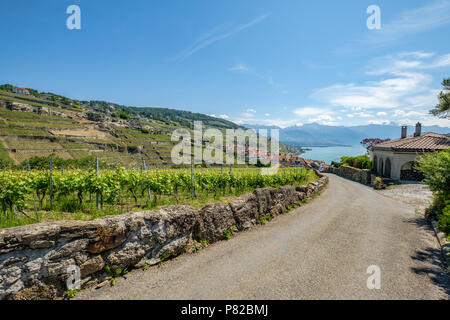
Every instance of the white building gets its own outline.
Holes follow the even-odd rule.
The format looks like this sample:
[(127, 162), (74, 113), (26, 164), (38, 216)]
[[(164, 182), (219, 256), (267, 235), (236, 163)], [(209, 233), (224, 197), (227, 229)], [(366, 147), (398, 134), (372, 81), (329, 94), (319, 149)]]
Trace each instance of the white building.
[(21, 87), (17, 87), (13, 86), (13, 92), (20, 94), (30, 95), (28, 94), (30, 94), (28, 90), (26, 89)]
[(439, 151), (450, 147), (450, 141), (448, 136), (431, 132), (421, 134), (421, 124), (417, 122), (415, 133), (407, 137), (407, 127), (403, 126), (401, 132), (401, 138), (377, 144), (370, 148), (370, 153), (373, 164), (373, 168), (379, 176), (390, 178), (397, 180), (422, 180), (423, 178), (420, 172), (414, 169), (414, 165), (418, 157), (425, 153)]

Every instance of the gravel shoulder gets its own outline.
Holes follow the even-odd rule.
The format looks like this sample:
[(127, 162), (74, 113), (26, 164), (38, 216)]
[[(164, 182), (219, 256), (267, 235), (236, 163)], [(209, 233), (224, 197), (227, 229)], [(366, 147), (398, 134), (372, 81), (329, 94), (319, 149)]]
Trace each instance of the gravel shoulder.
[(404, 203), (416, 209), (421, 213), (431, 204), (432, 200), (432, 193), (429, 189), (427, 185), (419, 183), (410, 183), (406, 182), (405, 184), (393, 186), (387, 189), (381, 190), (376, 191), (382, 195)]
[[(115, 287), (106, 286), (99, 289), (86, 290), (77, 295), (77, 299), (226, 299), (449, 299), (450, 289), (450, 276), (443, 271), (442, 257), (438, 242), (432, 230), (421, 216), (415, 212), (415, 206), (377, 192), (370, 188), (334, 175), (329, 175), (330, 183), (320, 196), (308, 204), (280, 216), (269, 223), (235, 235), (229, 240), (216, 243), (194, 254), (185, 254), (176, 259), (145, 270), (136, 270), (117, 280)], [(366, 284), (368, 276), (367, 268), (372, 265), (380, 266), (381, 273), (381, 290), (369, 290)]]

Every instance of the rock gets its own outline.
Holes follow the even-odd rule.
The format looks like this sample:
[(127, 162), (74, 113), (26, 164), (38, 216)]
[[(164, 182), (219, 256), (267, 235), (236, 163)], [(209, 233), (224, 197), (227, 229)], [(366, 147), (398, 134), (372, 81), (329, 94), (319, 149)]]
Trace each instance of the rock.
[(298, 199), (297, 203), (299, 201), (303, 202), (307, 197), (307, 194), (304, 192), (300, 192), (296, 191), (297, 199)]
[(16, 250), (25, 248), (23, 246), (29, 246), (33, 241), (40, 240), (48, 240), (52, 238), (58, 237), (60, 230), (59, 226), (54, 223), (42, 223), (40, 224), (36, 224), (4, 229), (0, 229), (0, 239), (3, 244), (1, 247), (5, 250), (13, 248)]
[(50, 260), (52, 260), (57, 259), (62, 257), (71, 256), (78, 252), (82, 252), (85, 251), (88, 245), (89, 241), (89, 239), (80, 239), (68, 243), (64, 245), (59, 249), (55, 251), (52, 251), (48, 254), (45, 256)]
[(166, 239), (175, 238), (181, 235), (189, 234), (193, 229), (198, 217), (198, 212), (193, 207), (186, 205), (180, 205), (178, 206), (173, 206), (167, 207), (154, 211), (147, 212), (145, 215), (145, 219), (149, 221), (153, 225), (159, 225), (164, 226), (163, 234), (155, 229), (154, 232), (159, 232), (159, 240), (164, 237), (164, 241), (159, 243), (164, 243)]
[(21, 232), (21, 237), (24, 245), (29, 245), (32, 243), (36, 243), (37, 240), (46, 239), (46, 240), (50, 238), (57, 237), (60, 232), (60, 227), (57, 225), (52, 223), (53, 224), (38, 224), (23, 226), (28, 228), (26, 228), (25, 232)]
[(85, 262), (80, 266), (81, 276), (84, 277), (101, 270), (105, 267), (105, 263), (103, 259), (100, 255), (88, 260)]
[(48, 278), (57, 278), (61, 280), (65, 280), (69, 275), (68, 271), (67, 273), (67, 268), (71, 265), (75, 265), (75, 260), (71, 258), (67, 259), (55, 262), (45, 262), (44, 265), (44, 275)]
[(45, 260), (41, 257), (40, 257), (25, 263), (24, 268), (25, 271), (29, 273), (35, 273), (39, 272), (44, 261)]
[(137, 242), (127, 242), (122, 246), (105, 255), (105, 259), (108, 265), (114, 269), (118, 268), (122, 268), (134, 265), (140, 261), (149, 251), (151, 252), (152, 247), (148, 245), (141, 244)]
[(284, 213), (284, 207), (281, 203), (277, 203), (270, 211), (270, 215), (273, 217), (277, 216)]
[(11, 298), (11, 300), (51, 300), (55, 299), (58, 295), (58, 291), (54, 285), (48, 285), (42, 282), (38, 282), (30, 287), (26, 288), (15, 294)]
[(173, 257), (183, 252), (185, 247), (189, 244), (190, 236), (184, 235), (170, 241), (166, 244), (164, 246), (155, 248), (152, 252), (151, 258), (145, 262), (149, 265), (154, 265), (160, 263), (163, 255), (165, 255), (168, 257)]
[(87, 114), (86, 112), (86, 119), (90, 121), (99, 122), (100, 122), (105, 120), (105, 116), (99, 113), (88, 112)]
[(196, 240), (207, 240), (211, 243), (224, 239), (224, 231), (228, 229), (231, 233), (232, 226), (236, 223), (234, 219), (233, 214), (229, 205), (218, 203), (214, 204), (208, 205), (203, 208), (199, 211), (199, 217), (196, 224), (194, 228), (194, 236)]
[(47, 240), (35, 240), (30, 243), (30, 248), (35, 249), (50, 248), (55, 246), (55, 241)]
[(258, 203), (255, 194), (246, 194), (232, 201), (229, 205), (232, 211), (236, 226), (238, 230), (245, 230), (250, 228), (254, 225), (256, 225), (259, 221)]
[(12, 256), (6, 259), (5, 260), (5, 261), (0, 263), (0, 268), (5, 268), (18, 263), (22, 264), (28, 259), (24, 256), (19, 257), (17, 256)]
[(298, 192), (301, 192), (306, 193), (308, 189), (307, 186), (305, 186), (301, 185), (303, 186), (298, 186), (294, 189)]
[(90, 243), (87, 251), (92, 254), (97, 254), (119, 246), (123, 241), (125, 237), (125, 233), (122, 227), (118, 227), (114, 229), (99, 228), (97, 232), (97, 238), (100, 238), (100, 240), (96, 242)]
[(61, 229), (61, 233), (60, 236), (70, 240), (78, 238), (92, 238), (96, 236), (98, 229), (102, 227), (102, 224), (97, 221), (60, 221), (59, 225)]
[(0, 282), (4, 287), (8, 287), (8, 286), (13, 284), (19, 280), (20, 280), (22, 274), (22, 270), (23, 269), (18, 266), (11, 266), (11, 267), (1, 270), (0, 275)]
[(283, 208), (286, 208), (287, 206), (291, 206), (297, 203), (297, 196), (293, 187), (291, 186), (284, 186), (280, 188), (279, 188), (282, 198), (280, 203), (282, 204)]
[(258, 206), (258, 210), (259, 214), (265, 214), (269, 213), (274, 204), (273, 197), (272, 195), (274, 188), (263, 188), (255, 189), (253, 193), (256, 197), (257, 202)]

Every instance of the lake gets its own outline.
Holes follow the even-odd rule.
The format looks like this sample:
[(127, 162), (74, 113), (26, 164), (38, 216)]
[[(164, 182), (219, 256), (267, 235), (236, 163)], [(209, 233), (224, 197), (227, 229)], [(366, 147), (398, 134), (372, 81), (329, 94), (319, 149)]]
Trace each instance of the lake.
[(339, 147), (304, 147), (312, 150), (310, 151), (308, 150), (304, 153), (299, 156), (306, 159), (318, 160), (322, 160), (329, 165), (333, 161), (340, 161), (340, 157), (345, 156), (355, 156), (362, 155), (366, 154), (366, 149), (361, 145), (355, 145), (357, 146)]

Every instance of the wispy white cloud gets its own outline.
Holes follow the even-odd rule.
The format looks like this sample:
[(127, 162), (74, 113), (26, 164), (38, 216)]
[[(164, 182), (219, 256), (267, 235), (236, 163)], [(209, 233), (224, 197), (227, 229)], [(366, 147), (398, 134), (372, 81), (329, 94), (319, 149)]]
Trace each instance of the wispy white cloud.
[[(281, 87), (281, 84), (280, 84), (274, 80), (272, 76), (269, 74), (258, 72), (249, 66), (243, 63), (239, 63), (228, 69), (229, 71), (252, 75), (264, 81), (270, 85), (277, 88)], [(281, 93), (285, 94), (288, 93), (286, 90), (282, 90)]]
[(414, 51), (412, 52), (403, 52), (398, 54), (399, 57), (407, 57), (424, 58), (429, 58), (435, 55), (435, 53), (431, 52), (418, 51)]
[(201, 36), (193, 43), (177, 55), (174, 59), (180, 61), (184, 60), (191, 56), (200, 50), (216, 42), (227, 38), (242, 31), (263, 21), (270, 16), (270, 13), (267, 13), (260, 16), (245, 24), (231, 28), (231, 30), (223, 30), (225, 25), (217, 26), (210, 31), (206, 33)]
[[(412, 9), (405, 10), (396, 15), (390, 20), (384, 20), (383, 9), (381, 7), (381, 29), (377, 30), (368, 30), (366, 34), (361, 39), (352, 40), (340, 47), (336, 49), (336, 53), (347, 54), (350, 52), (359, 51), (363, 48), (367, 49), (372, 48), (384, 47), (403, 40), (410, 36), (442, 27), (450, 24), (450, 0), (436, 0), (423, 6)], [(417, 56), (421, 54), (418, 50)]]
[(250, 68), (246, 65), (242, 63), (238, 63), (240, 64), (237, 64), (229, 69), (231, 71), (243, 72), (247, 72), (250, 71)]
[(303, 120), (308, 123), (319, 123), (325, 125), (333, 125), (337, 124), (335, 120), (339, 120), (338, 118), (334, 119), (334, 112), (330, 110), (325, 108), (315, 107), (307, 106), (309, 107), (298, 108), (293, 110), (293, 113), (301, 119), (298, 120)]
[(390, 22), (384, 23), (382, 21), (382, 28), (376, 32), (370, 32), (364, 42), (376, 45), (383, 45), (391, 43), (409, 35), (418, 33), (444, 26), (450, 23), (450, 1), (446, 0), (439, 0), (415, 9), (404, 11)]
[(241, 114), (245, 117), (249, 118), (253, 118), (257, 112), (256, 110), (252, 108), (249, 108), (247, 109)]
[(304, 108), (299, 108), (294, 110), (293, 113), (297, 115), (297, 116), (304, 117), (315, 116), (326, 113), (329, 113), (329, 110), (325, 110), (321, 108), (313, 107), (302, 107)]
[(393, 74), (397, 72), (410, 71), (410, 70), (421, 71), (446, 67), (450, 67), (450, 54), (443, 54), (431, 59), (435, 55), (434, 53), (418, 52), (412, 52), (408, 53), (403, 53), (391, 55), (388, 55), (374, 59), (369, 63), (367, 74), (370, 75), (374, 75)]
[(360, 117), (366, 118), (373, 117), (373, 115), (369, 113), (363, 112), (359, 112), (354, 114)]
[(370, 120), (366, 123), (370, 124), (385, 125), (387, 125), (391, 123), (391, 121), (384, 119), (380, 119), (378, 120)]
[(422, 101), (431, 106), (436, 103), (437, 97), (430, 94), (433, 90), (428, 87), (432, 79), (429, 75), (419, 73), (407, 72), (403, 72), (393, 75), (387, 79), (359, 84), (352, 83), (346, 84), (338, 84), (328, 87), (316, 90), (313, 94), (313, 96), (335, 107), (344, 107), (349, 108), (362, 107), (366, 109), (390, 109), (402, 106), (407, 106), (409, 101), (419, 95), (422, 99), (426, 97), (428, 101)]

